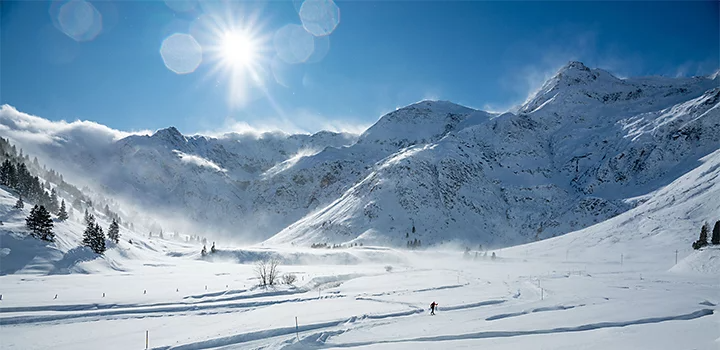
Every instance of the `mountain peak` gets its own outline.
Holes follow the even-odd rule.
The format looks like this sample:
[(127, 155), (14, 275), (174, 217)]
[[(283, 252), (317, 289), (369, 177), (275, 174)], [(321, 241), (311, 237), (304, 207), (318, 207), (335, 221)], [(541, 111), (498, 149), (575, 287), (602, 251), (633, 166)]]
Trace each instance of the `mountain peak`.
[(173, 141), (185, 141), (185, 137), (180, 133), (178, 129), (173, 126), (164, 129), (160, 129), (155, 132), (151, 137), (156, 138), (163, 139)]
[(574, 70), (590, 72), (590, 68), (589, 68), (579, 61), (569, 61), (568, 63), (559, 70), (559, 72), (570, 71)]

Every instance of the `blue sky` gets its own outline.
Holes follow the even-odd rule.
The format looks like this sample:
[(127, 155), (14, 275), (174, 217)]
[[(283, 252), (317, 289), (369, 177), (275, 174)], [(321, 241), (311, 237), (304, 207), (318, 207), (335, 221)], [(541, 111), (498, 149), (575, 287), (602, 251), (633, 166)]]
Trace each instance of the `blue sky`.
[[(569, 60), (580, 60), (592, 67), (600, 67), (622, 76), (649, 75), (687, 76), (713, 73), (720, 63), (719, 2), (492, 2), (366, 1), (336, 2), (340, 21), (328, 36), (313, 37), (304, 31), (304, 40), (289, 40), (301, 57), (308, 57), (307, 39), (311, 37), (314, 51), (304, 63), (283, 61), (287, 46), (276, 46), (277, 31), (289, 24), (302, 25), (299, 13), (302, 2), (227, 2), (207, 4), (154, 1), (93, 1), (89, 18), (85, 4), (77, 0), (62, 10), (66, 2), (2, 2), (0, 30), (0, 101), (25, 112), (53, 120), (91, 120), (119, 130), (153, 130), (173, 125), (185, 133), (230, 131), (250, 128), (313, 132), (322, 129), (358, 131), (374, 122), (382, 113), (424, 99), (442, 99), (477, 108), (502, 110), (520, 102), (558, 68)], [(195, 21), (205, 13), (218, 23), (212, 28), (244, 28), (254, 45), (252, 63), (230, 69), (219, 52), (220, 36)], [(163, 40), (175, 33), (191, 34), (203, 49), (202, 62), (191, 74), (177, 74), (166, 67), (160, 51)], [(320, 3), (332, 10), (327, 0)]]

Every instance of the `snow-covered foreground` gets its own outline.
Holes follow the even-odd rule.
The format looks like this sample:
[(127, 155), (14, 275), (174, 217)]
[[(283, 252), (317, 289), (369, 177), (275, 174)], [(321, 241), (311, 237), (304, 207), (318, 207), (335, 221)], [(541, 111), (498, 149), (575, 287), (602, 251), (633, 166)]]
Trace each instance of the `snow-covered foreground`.
[[(581, 256), (570, 259), (498, 258), (463, 259), (461, 252), (403, 252), (382, 248), (360, 247), (339, 251), (271, 251), (289, 263), (301, 262), (300, 256), (315, 256), (314, 265), (281, 265), (281, 273), (297, 273), (296, 287), (257, 288), (252, 264), (240, 264), (236, 258), (244, 251), (224, 251), (225, 262), (201, 262), (191, 255), (124, 264), (123, 270), (91, 274), (47, 275), (12, 274), (0, 277), (0, 344), (3, 349), (143, 349), (147, 330), (152, 349), (250, 349), (421, 348), (425, 349), (478, 348), (507, 349), (717, 349), (720, 344), (719, 320), (720, 284), (716, 274), (683, 273), (646, 263), (584, 261)], [(680, 258), (708, 261), (720, 259), (720, 250), (711, 249)], [(429, 316), (428, 306), (433, 300), (440, 304), (437, 315)]]

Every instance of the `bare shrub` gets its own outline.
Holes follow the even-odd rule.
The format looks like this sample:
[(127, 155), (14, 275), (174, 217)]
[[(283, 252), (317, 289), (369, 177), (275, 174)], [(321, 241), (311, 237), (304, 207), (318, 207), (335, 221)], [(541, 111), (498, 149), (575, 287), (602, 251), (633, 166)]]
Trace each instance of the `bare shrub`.
[(394, 268), (390, 265), (389, 265), (385, 266), (386, 273), (387, 272), (391, 272), (393, 269)]
[(255, 273), (259, 281), (259, 285), (264, 287), (270, 285), (270, 286), (274, 285), (278, 280), (279, 271), (278, 268), (279, 264), (279, 260), (272, 258), (274, 259), (264, 260), (258, 261), (255, 266)]
[(284, 274), (282, 278), (284, 284), (291, 285), (297, 280), (297, 276), (294, 274)]

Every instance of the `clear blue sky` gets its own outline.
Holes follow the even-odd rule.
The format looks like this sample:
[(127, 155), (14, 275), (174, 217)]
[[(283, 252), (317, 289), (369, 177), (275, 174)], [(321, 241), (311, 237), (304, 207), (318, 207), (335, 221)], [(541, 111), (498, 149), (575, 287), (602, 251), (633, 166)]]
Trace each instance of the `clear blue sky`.
[[(63, 2), (1, 2), (0, 83), (0, 103), (13, 105), (19, 110), (53, 120), (89, 119), (121, 130), (152, 130), (173, 125), (185, 133), (229, 130), (243, 123), (262, 128), (314, 131), (324, 128), (341, 128), (372, 124), (383, 112), (427, 98), (448, 100), (472, 107), (501, 110), (521, 101), (550, 74), (568, 60), (580, 60), (592, 67), (602, 67), (622, 76), (647, 75), (707, 75), (718, 69), (720, 58), (719, 2), (444, 2), (410, 1), (381, 2), (367, 1), (337, 2), (341, 21), (329, 36), (314, 38), (316, 51), (307, 62), (292, 64), (275, 57), (286, 46), (275, 46), (274, 34), (286, 24), (302, 24), (299, 14), (300, 2), (229, 2), (206, 6), (190, 3), (191, 11), (182, 12), (184, 3), (167, 4), (162, 1), (93, 1), (94, 13), (77, 0), (62, 12)], [(219, 28), (246, 27), (256, 42), (251, 65), (235, 69), (255, 72), (259, 82), (251, 85), (246, 73), (239, 77), (221, 64), (226, 57), (212, 51), (222, 41), (193, 24), (197, 17), (215, 12), (223, 14)], [(203, 49), (202, 63), (191, 74), (177, 74), (166, 67), (159, 51), (164, 39), (174, 33), (192, 33)], [(311, 35), (303, 31), (297, 39), (284, 42), (294, 45), (306, 44)], [(307, 58), (307, 45), (295, 49)]]

